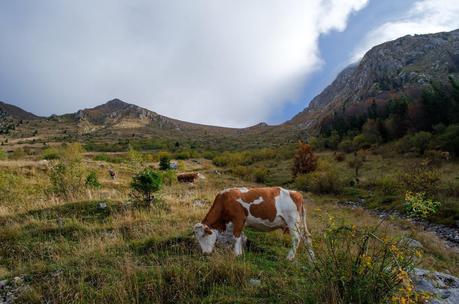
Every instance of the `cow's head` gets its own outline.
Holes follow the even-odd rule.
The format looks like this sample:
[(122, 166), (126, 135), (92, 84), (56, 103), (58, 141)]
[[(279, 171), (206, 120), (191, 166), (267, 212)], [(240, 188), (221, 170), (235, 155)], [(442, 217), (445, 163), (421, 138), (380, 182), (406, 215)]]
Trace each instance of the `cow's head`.
[(194, 226), (194, 232), (196, 237), (203, 252), (204, 253), (209, 254), (213, 251), (217, 238), (218, 231), (216, 230), (211, 229), (208, 225), (200, 223), (199, 223)]

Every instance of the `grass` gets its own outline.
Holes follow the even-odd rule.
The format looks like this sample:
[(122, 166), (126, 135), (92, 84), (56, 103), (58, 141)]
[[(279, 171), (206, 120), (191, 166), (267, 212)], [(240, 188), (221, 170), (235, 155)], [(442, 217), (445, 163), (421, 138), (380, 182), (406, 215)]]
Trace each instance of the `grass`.
[[(317, 299), (306, 286), (311, 283), (304, 267), (308, 262), (303, 247), (296, 261), (291, 263), (285, 259), (291, 239), (281, 232), (264, 233), (246, 230), (249, 241), (243, 257), (235, 258), (230, 250), (220, 249), (210, 256), (202, 256), (192, 235), (192, 226), (202, 219), (210, 206), (198, 207), (192, 203), (195, 198), (212, 202), (217, 192), (227, 187), (257, 185), (226, 174), (217, 175), (211, 161), (201, 159), (197, 162), (183, 161), (184, 170), (200, 171), (206, 178), (193, 185), (173, 183), (160, 191), (159, 196), (169, 209), (133, 208), (128, 202), (129, 182), (134, 171), (128, 164), (97, 161), (87, 158), (82, 163), (96, 172), (102, 185), (101, 189), (87, 191), (74, 201), (66, 201), (48, 194), (47, 170), (40, 169), (38, 163), (31, 161), (19, 165), (20, 160), (1, 163), (2, 172), (20, 177), (31, 187), (19, 201), (2, 201), (0, 207), (0, 279), (24, 276), (28, 288), (18, 299), (19, 303), (203, 303), (315, 303)], [(307, 194), (309, 226), (314, 238), (316, 253), (320, 255), (329, 216), (345, 224), (353, 224), (360, 228), (376, 224), (380, 221), (361, 209), (345, 209), (335, 204), (336, 196)], [(389, 236), (397, 237), (408, 235), (422, 242), (425, 249), (421, 267), (459, 274), (458, 254), (448, 248), (435, 236), (419, 230), (407, 221), (392, 219), (383, 226)], [(112, 180), (106, 172), (112, 166), (117, 173), (117, 180)], [(252, 286), (249, 279), (260, 279), (261, 286)], [(364, 166), (362, 174), (370, 174), (371, 167)], [(107, 209), (97, 208), (100, 202), (107, 202)], [(279, 184), (283, 176), (276, 176), (275, 182)]]

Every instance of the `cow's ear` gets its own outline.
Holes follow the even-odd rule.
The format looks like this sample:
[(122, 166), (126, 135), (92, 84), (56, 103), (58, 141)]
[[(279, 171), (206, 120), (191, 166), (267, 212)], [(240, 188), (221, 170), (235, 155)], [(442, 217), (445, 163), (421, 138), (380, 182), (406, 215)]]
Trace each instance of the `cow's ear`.
[(206, 225), (204, 229), (205, 233), (210, 235), (211, 233), (212, 235), (212, 230)]

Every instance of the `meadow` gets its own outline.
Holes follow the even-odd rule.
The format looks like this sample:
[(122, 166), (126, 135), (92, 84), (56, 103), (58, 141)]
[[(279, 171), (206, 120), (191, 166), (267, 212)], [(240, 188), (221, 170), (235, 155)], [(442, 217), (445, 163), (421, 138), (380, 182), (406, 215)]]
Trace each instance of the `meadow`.
[[(321, 161), (330, 164), (343, 180), (338, 192), (321, 191), (292, 178), (290, 171), (294, 147), (272, 153), (268, 150), (247, 151), (244, 155), (227, 153), (213, 155), (213, 161), (201, 157), (177, 160), (179, 172), (199, 172), (206, 177), (193, 184), (177, 183), (173, 172), (163, 178), (163, 187), (155, 196), (155, 205), (148, 207), (137, 207), (129, 194), (132, 175), (150, 165), (157, 170), (159, 155), (132, 151), (120, 154), (85, 153), (77, 144), (56, 151), (57, 157), (50, 157), (50, 152), (34, 155), (24, 155), (0, 161), (0, 280), (20, 278), (24, 283), (15, 296), (17, 303), (305, 303), (385, 302), (402, 300), (421, 301), (422, 297), (411, 290), (402, 273), (416, 266), (459, 275), (458, 252), (448, 246), (434, 234), (424, 231), (410, 221), (393, 217), (382, 221), (362, 208), (345, 208), (335, 202), (350, 197), (365, 197), (369, 203), (390, 208), (397, 207), (399, 188), (392, 194), (376, 182), (381, 176), (395, 174), (396, 162), (408, 166), (421, 160), (417, 159), (384, 158), (380, 155), (368, 155), (361, 169), (358, 186), (350, 187), (347, 183), (353, 180), (354, 170), (344, 161), (337, 161), (331, 152), (318, 153)], [(261, 233), (247, 229), (248, 244), (243, 256), (236, 258), (230, 249), (220, 247), (210, 256), (202, 255), (193, 237), (192, 226), (203, 218), (217, 193), (225, 188), (239, 186), (261, 186), (267, 184), (293, 188), (304, 187), (309, 224), (318, 261), (311, 265), (302, 246), (295, 262), (285, 260), (291, 238), (281, 232)], [(457, 182), (458, 162), (448, 162), (437, 168), (442, 171), (440, 187)], [(405, 236), (420, 241), (424, 247), (413, 250), (401, 242)], [(394, 200), (384, 203), (376, 201), (380, 195), (395, 196)], [(66, 163), (68, 171), (55, 171), (61, 163)], [(112, 179), (108, 173), (110, 167), (117, 173), (116, 179)], [(97, 182), (87, 183), (90, 172), (96, 177)], [(332, 170), (327, 166), (319, 165), (319, 170)], [(387, 273), (380, 270), (387, 267), (394, 270)], [(80, 180), (65, 180), (79, 175)], [(363, 249), (361, 239), (367, 245)]]

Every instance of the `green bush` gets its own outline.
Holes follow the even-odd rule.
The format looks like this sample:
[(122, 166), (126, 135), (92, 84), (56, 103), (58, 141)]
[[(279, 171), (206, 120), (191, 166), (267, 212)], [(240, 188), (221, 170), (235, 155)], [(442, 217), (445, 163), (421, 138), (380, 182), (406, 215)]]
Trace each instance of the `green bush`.
[(384, 195), (394, 195), (398, 193), (400, 189), (399, 181), (398, 181), (396, 177), (389, 175), (384, 175), (377, 179), (376, 184), (377, 189), (381, 191)]
[(344, 186), (344, 182), (339, 173), (337, 169), (321, 161), (317, 170), (308, 174), (300, 175), (295, 178), (295, 187), (300, 190), (305, 191), (309, 191), (318, 194), (338, 194), (342, 192)]
[(52, 167), (50, 171), (50, 178), (52, 186), (52, 192), (57, 195), (67, 200), (71, 200), (75, 199), (79, 197), (83, 194), (85, 189), (86, 183), (85, 175), (86, 171), (82, 165), (78, 162), (69, 162), (71, 163), (60, 162)]
[(427, 198), (425, 192), (415, 193), (408, 191), (405, 195), (405, 210), (407, 214), (413, 217), (426, 218), (436, 213), (437, 213), (439, 207), (440, 207), (441, 203)]
[(2, 149), (0, 149), (0, 160), (5, 160), (7, 159), (7, 155), (5, 151)]
[(442, 149), (450, 152), (456, 154), (454, 155), (459, 156), (459, 124), (454, 124), (456, 125), (451, 125), (446, 128), (442, 134), (438, 137), (438, 141), (441, 148)]
[(149, 168), (147, 168), (133, 176), (130, 186), (131, 188), (131, 196), (135, 201), (136, 203), (145, 205), (150, 206), (154, 201), (154, 193), (161, 189), (162, 183), (162, 178), (161, 174)]
[(174, 170), (166, 170), (161, 173), (161, 176), (164, 184), (171, 186), (177, 180), (176, 173)]
[(411, 136), (410, 141), (411, 151), (415, 152), (421, 155), (425, 152), (429, 145), (432, 137), (432, 134), (428, 132), (421, 131)]
[(343, 139), (339, 145), (338, 144), (338, 149), (343, 152), (348, 153), (354, 151), (354, 148), (352, 140), (348, 139)]
[(97, 176), (96, 172), (93, 171), (88, 174), (85, 181), (85, 185), (90, 188), (98, 189), (101, 188), (101, 185), (97, 177)]
[(400, 185), (404, 187), (407, 191), (416, 192), (414, 193), (424, 192), (430, 195), (436, 195), (439, 189), (440, 179), (438, 171), (421, 166), (413, 166), (404, 170), (404, 171), (398, 173), (398, 178)]
[(50, 147), (46, 149), (42, 152), (42, 159), (49, 160), (55, 160), (60, 158), (60, 153), (58, 149), (51, 147)]
[(253, 171), (253, 177), (255, 182), (258, 183), (264, 183), (266, 180), (268, 173), (268, 169), (264, 168), (255, 168)]
[(171, 157), (169, 153), (165, 152), (161, 152), (159, 158), (159, 166), (160, 170), (169, 170), (171, 167), (170, 163)]
[(125, 162), (125, 160), (124, 158), (119, 156), (115, 156), (109, 155), (105, 153), (100, 153), (102, 154), (95, 155), (93, 159), (97, 161), (103, 161), (113, 163), (117, 163), (117, 164)]
[(379, 235), (376, 227), (358, 229), (354, 226), (344, 225), (337, 225), (331, 221), (322, 236), (323, 241), (316, 245), (316, 259), (306, 267), (305, 276), (306, 281), (304, 285), (312, 296), (311, 302), (318, 303), (388, 303), (394, 301), (394, 303), (420, 303), (427, 298), (427, 295), (414, 291), (413, 283), (408, 275), (416, 265), (416, 255), (420, 254), (414, 249), (394, 239), (388, 241), (385, 235)]

